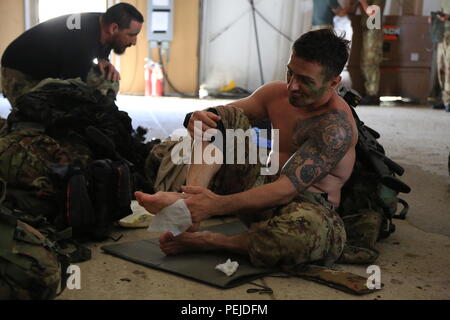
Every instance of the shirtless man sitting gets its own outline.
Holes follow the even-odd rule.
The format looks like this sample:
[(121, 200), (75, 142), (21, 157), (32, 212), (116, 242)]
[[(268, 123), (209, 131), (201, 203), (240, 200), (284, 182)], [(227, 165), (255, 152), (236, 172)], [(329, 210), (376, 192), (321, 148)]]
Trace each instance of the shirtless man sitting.
[[(152, 213), (156, 213), (183, 197), (195, 224), (212, 217), (237, 214), (250, 228), (242, 234), (230, 236), (208, 232), (186, 232), (176, 237), (169, 233), (160, 236), (160, 247), (168, 256), (189, 251), (226, 250), (248, 256), (255, 266), (293, 266), (312, 262), (327, 265), (334, 263), (342, 253), (346, 239), (343, 222), (334, 209), (339, 206), (342, 187), (351, 175), (355, 161), (355, 148), (357, 141), (357, 129), (350, 108), (335, 90), (341, 80), (340, 75), (348, 59), (348, 42), (328, 30), (308, 32), (294, 43), (292, 56), (287, 67), (287, 83), (275, 82), (263, 86), (250, 97), (237, 101), (230, 105), (217, 108), (219, 115), (205, 111), (195, 112), (190, 120), (189, 131), (192, 136), (195, 121), (203, 121), (203, 130), (215, 128), (217, 121), (223, 121), (225, 127), (248, 122), (252, 123), (269, 118), (274, 128), (279, 130), (280, 144), (279, 149), (280, 173), (261, 184), (234, 194), (220, 195), (208, 189), (212, 180), (220, 178), (220, 170), (230, 165), (191, 165), (187, 179), (187, 186), (182, 188), (184, 194), (170, 193), (160, 193), (149, 195), (138, 192), (136, 196), (140, 204)], [(235, 175), (233, 179), (239, 179), (241, 175)]]

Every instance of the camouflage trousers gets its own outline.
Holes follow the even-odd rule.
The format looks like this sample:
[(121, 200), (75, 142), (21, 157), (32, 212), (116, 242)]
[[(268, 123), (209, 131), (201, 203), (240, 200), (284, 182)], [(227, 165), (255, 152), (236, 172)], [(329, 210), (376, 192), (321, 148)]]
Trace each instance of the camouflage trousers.
[(437, 56), (438, 58), (438, 44), (433, 44), (433, 48), (432, 63), (430, 79), (430, 89), (428, 97), (428, 101), (430, 104), (437, 105), (442, 103), (442, 90), (439, 82), (438, 65)]
[(439, 83), (442, 89), (442, 99), (445, 105), (450, 105), (450, 31), (446, 31), (443, 42), (439, 43), (438, 48), (437, 58), (438, 68), (438, 75)]
[(352, 264), (365, 265), (375, 263), (379, 256), (379, 252), (376, 248), (376, 244), (379, 239), (380, 230), (383, 220), (383, 215), (375, 210), (365, 209), (355, 214), (342, 217), (345, 226), (347, 237), (347, 241), (342, 254), (337, 263), (344, 264)]
[[(19, 97), (40, 87), (41, 82), (53, 81), (57, 79), (36, 80), (24, 73), (14, 69), (2, 67), (1, 70), (1, 82), (3, 95), (7, 98), (13, 108), (15, 107), (16, 101)], [(119, 91), (119, 83), (108, 80), (107, 81), (94, 66), (89, 73), (87, 79), (87, 84), (98, 89), (102, 94), (106, 95), (112, 91), (116, 96)]]
[(380, 82), (380, 65), (382, 61), (383, 55), (383, 31), (374, 29), (375, 30), (369, 30), (365, 29), (363, 32), (363, 40), (361, 58), (361, 68), (365, 89), (367, 95), (372, 96), (378, 96), (379, 92)]
[[(249, 256), (251, 261), (255, 266), (266, 267), (288, 267), (311, 263), (327, 265), (333, 264), (341, 255), (346, 241), (346, 235), (343, 222), (330, 203), (322, 195), (304, 191), (290, 204), (255, 214), (243, 214), (238, 216), (249, 228)], [(211, 182), (209, 188), (216, 193), (224, 195), (242, 192), (276, 180), (275, 176), (261, 176), (261, 164), (249, 164), (248, 153), (250, 140), (246, 138), (246, 164), (223, 165)], [(222, 119), (225, 129), (241, 129), (246, 131), (251, 128), (249, 121), (241, 109), (229, 106), (225, 107), (221, 106), (216, 108)], [(187, 172), (187, 168), (175, 168), (178, 166), (172, 164), (170, 169), (160, 167), (156, 178), (158, 182), (178, 180), (183, 186)], [(152, 152), (153, 161), (158, 158), (167, 159), (168, 155), (160, 152), (171, 148), (163, 145)], [(156, 189), (160, 191), (178, 191), (178, 185), (168, 184), (175, 189), (164, 190), (157, 182)], [(176, 179), (171, 179), (170, 173), (178, 175)]]

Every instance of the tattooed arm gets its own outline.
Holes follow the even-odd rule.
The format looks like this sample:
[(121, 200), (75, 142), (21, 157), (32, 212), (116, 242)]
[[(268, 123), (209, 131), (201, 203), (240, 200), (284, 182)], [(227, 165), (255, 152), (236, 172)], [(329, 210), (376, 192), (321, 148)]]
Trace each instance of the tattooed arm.
[(352, 132), (352, 127), (345, 112), (341, 111), (334, 111), (325, 115), (315, 118), (306, 120), (313, 123), (307, 123), (297, 128), (297, 132), (304, 140), (300, 142), (300, 146), (297, 151), (286, 164), (281, 173), (289, 179), (299, 194), (327, 176), (345, 156), (351, 146), (353, 133)]
[(190, 209), (194, 217), (198, 212), (201, 217), (195, 222), (214, 216), (236, 213), (250, 213), (290, 203), (300, 193), (319, 182), (331, 172), (344, 157), (352, 145), (353, 135), (352, 126), (345, 112), (339, 111), (334, 111), (325, 115), (310, 119), (301, 121), (297, 127), (294, 138), (299, 146), (297, 151), (286, 164), (281, 173), (281, 177), (273, 183), (264, 185), (244, 192), (227, 196), (217, 196), (206, 190), (197, 190), (198, 193), (203, 193), (202, 197), (209, 200), (202, 201), (200, 197), (193, 199)]

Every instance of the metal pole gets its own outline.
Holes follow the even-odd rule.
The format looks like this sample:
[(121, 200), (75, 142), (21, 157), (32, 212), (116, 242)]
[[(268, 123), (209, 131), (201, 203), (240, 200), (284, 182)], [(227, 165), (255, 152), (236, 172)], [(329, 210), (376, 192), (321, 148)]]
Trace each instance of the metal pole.
[(263, 70), (261, 54), (259, 40), (257, 25), (256, 16), (256, 10), (254, 2), (254, 0), (249, 0), (250, 3), (252, 8), (252, 13), (254, 26), (255, 34), (257, 49), (259, 64), (261, 80), (261, 85), (265, 85)]

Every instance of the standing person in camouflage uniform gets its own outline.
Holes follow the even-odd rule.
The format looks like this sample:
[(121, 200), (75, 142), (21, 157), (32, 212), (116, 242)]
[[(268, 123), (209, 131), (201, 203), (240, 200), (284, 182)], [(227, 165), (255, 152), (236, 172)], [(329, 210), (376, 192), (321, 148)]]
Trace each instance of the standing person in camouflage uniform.
[(438, 70), (439, 82), (441, 86), (442, 90), (442, 97), (446, 112), (450, 112), (450, 20), (450, 0), (442, 0), (442, 10), (444, 14), (437, 17), (443, 22), (445, 22), (445, 29), (444, 38), (442, 42), (438, 46)]
[(365, 96), (360, 104), (367, 105), (379, 105), (380, 103), (379, 97), (380, 77), (380, 66), (383, 56), (383, 28), (377, 29), (377, 28), (370, 30), (368, 27), (367, 22), (369, 18), (368, 9), (370, 6), (375, 5), (380, 8), (380, 13), (382, 16), (385, 5), (385, 0), (360, 0), (359, 2), (363, 11), (361, 24), (363, 32), (362, 39), (361, 62), (361, 68), (365, 89)]
[[(340, 190), (352, 173), (356, 155), (357, 129), (350, 108), (337, 94), (335, 89), (341, 80), (340, 75), (348, 59), (349, 43), (328, 29), (306, 33), (294, 43), (292, 56), (287, 68), (287, 82), (276, 82), (265, 85), (248, 98), (237, 101), (231, 105), (214, 108), (218, 115), (205, 111), (195, 112), (189, 122), (189, 133), (194, 137), (194, 123), (201, 120), (204, 130), (212, 128), (238, 129), (247, 130), (251, 124), (269, 118), (275, 130), (279, 130), (280, 142), (279, 150), (273, 150), (270, 162), (278, 162), (281, 169), (275, 175), (264, 178), (258, 176), (259, 172), (247, 161), (245, 165), (191, 164), (187, 178), (187, 187), (181, 188), (186, 194), (172, 193), (159, 193), (155, 195), (135, 194), (138, 200), (149, 212), (156, 213), (183, 197), (191, 214), (194, 225), (210, 217), (235, 214), (250, 227), (248, 231), (235, 236), (228, 236), (206, 232), (187, 232), (175, 237), (170, 233), (163, 234), (160, 239), (161, 248), (168, 256), (188, 251), (199, 251), (223, 249), (249, 256), (252, 263), (257, 266), (289, 268), (310, 263), (331, 265), (340, 257), (347, 239), (342, 220), (334, 210), (340, 204)], [(216, 193), (218, 186), (233, 193), (223, 195)], [(210, 146), (208, 142), (203, 142), (203, 148)], [(213, 190), (205, 188), (213, 185)]]
[[(137, 36), (141, 30), (144, 19), (136, 8), (126, 3), (121, 3), (112, 7), (105, 13), (87, 13), (63, 16), (40, 24), (24, 33), (11, 43), (5, 51), (1, 61), (2, 91), (14, 109), (17, 98), (30, 91), (41, 81), (48, 78), (59, 79), (69, 79), (80, 78), (85, 82), (96, 87), (110, 86), (117, 93), (119, 85), (120, 75), (113, 65), (109, 62), (108, 57), (112, 49), (117, 54), (123, 54), (128, 47), (136, 44)], [(93, 59), (98, 59), (98, 70), (103, 76), (102, 81), (90, 81), (93, 77)]]
[(433, 13), (429, 18), (429, 23), (431, 26), (431, 38), (433, 45), (432, 65), (431, 69), (430, 84), (430, 90), (429, 94), (428, 101), (432, 106), (433, 109), (438, 109), (440, 110), (445, 108), (442, 99), (442, 90), (439, 82), (438, 63), (438, 48), (440, 43), (444, 40), (445, 26), (445, 22), (441, 21), (437, 14)]

